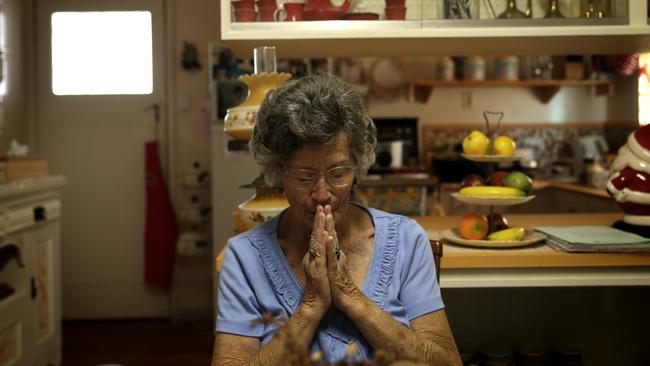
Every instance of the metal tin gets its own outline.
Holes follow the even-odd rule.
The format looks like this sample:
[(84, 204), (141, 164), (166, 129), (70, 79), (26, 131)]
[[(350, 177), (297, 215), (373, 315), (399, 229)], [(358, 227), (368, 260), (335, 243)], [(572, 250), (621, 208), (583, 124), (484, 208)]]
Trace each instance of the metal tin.
[(517, 56), (504, 56), (496, 59), (494, 63), (494, 78), (498, 80), (519, 80), (519, 60)]
[(486, 62), (482, 57), (478, 56), (473, 56), (463, 59), (463, 80), (486, 80)]

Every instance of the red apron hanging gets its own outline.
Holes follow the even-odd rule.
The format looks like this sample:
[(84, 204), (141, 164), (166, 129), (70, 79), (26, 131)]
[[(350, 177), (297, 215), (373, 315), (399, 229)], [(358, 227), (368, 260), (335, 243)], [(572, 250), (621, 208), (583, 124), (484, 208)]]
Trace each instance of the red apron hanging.
[(145, 282), (151, 286), (167, 290), (171, 284), (176, 251), (175, 247), (178, 234), (178, 226), (173, 208), (163, 176), (158, 154), (158, 141), (150, 141), (145, 144), (146, 178), (146, 216), (145, 239)]

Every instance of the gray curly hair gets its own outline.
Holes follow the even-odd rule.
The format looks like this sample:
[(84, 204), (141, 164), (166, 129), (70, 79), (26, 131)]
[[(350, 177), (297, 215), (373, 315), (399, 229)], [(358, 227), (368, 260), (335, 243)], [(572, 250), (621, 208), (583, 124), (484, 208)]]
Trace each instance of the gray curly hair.
[(277, 89), (269, 92), (260, 106), (250, 145), (251, 151), (257, 163), (262, 169), (267, 184), (273, 187), (279, 187), (278, 174), (282, 168), (281, 163), (287, 160), (293, 152), (308, 144), (320, 144), (332, 141), (341, 131), (346, 135), (350, 152), (356, 168), (357, 177), (363, 177), (375, 160), (376, 128), (371, 118), (366, 114), (362, 98), (351, 86), (335, 76), (324, 74), (315, 74), (287, 82)]

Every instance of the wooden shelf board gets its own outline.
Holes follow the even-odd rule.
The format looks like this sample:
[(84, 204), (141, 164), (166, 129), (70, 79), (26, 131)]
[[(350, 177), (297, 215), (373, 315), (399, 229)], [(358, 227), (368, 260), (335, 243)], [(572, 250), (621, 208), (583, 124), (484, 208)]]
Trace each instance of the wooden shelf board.
[(588, 86), (611, 85), (611, 80), (582, 80), (564, 79), (560, 80), (556, 79), (550, 80), (456, 80), (452, 81), (430, 80), (421, 80), (413, 81), (412, 84), (418, 86), (428, 86), (435, 87), (439, 86), (454, 87), (460, 87), (469, 86), (473, 87), (488, 86), (530, 87), (565, 86)]
[(239, 140), (231, 139), (227, 141), (227, 150), (232, 152), (237, 151), (245, 151), (245, 152), (249, 151), (249, 140)]
[(582, 87), (595, 87), (595, 95), (612, 95), (613, 91), (612, 82), (609, 80), (582, 80), (564, 79), (560, 80), (555, 79), (551, 80), (455, 80), (451, 81), (431, 80), (417, 80), (410, 83), (409, 88), (409, 99), (424, 103), (428, 100), (435, 87), (530, 87), (541, 102), (546, 103), (551, 100), (561, 87), (565, 86)]

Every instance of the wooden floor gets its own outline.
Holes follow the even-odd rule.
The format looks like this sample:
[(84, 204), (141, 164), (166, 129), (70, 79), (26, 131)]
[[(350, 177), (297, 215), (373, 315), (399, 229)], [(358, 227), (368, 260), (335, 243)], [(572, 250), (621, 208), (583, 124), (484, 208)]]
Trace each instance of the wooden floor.
[(168, 320), (120, 320), (118, 321), (64, 321), (62, 329), (63, 345), (62, 366), (90, 366), (101, 365), (146, 366), (150, 365), (161, 366), (195, 366), (206, 366), (210, 364), (213, 340), (212, 324), (192, 325), (172, 325)]

